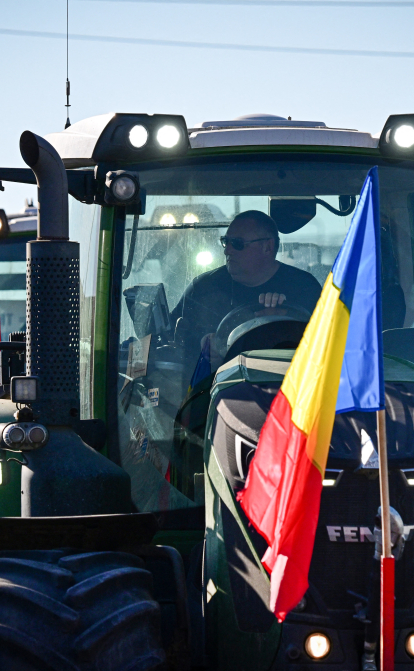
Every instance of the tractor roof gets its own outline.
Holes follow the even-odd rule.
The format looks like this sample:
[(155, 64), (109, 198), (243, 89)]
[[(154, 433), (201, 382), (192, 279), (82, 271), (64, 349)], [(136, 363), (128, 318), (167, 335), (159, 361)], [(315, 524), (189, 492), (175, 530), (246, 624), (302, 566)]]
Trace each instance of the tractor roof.
[[(378, 139), (369, 133), (348, 129), (329, 128), (322, 122), (298, 121), (277, 116), (264, 114), (255, 114), (230, 120), (203, 122), (188, 130), (190, 149), (201, 149), (218, 147), (257, 146), (284, 146), (355, 147), (369, 149), (378, 148)], [(153, 125), (156, 118), (161, 115), (124, 114), (110, 113), (88, 118), (78, 122), (61, 132), (49, 134), (45, 137), (56, 149), (62, 158), (67, 168), (95, 165), (97, 161), (97, 153), (102, 154), (103, 144), (111, 144), (111, 158), (115, 158), (114, 154), (115, 144), (118, 152), (117, 160), (125, 160), (125, 149), (131, 155), (131, 145), (125, 147), (119, 141), (120, 133), (125, 125), (124, 136), (136, 124), (145, 124), (146, 119)], [(144, 147), (138, 151), (135, 150), (133, 160), (148, 158)], [(185, 129), (185, 123), (182, 117), (169, 116), (172, 124), (176, 118)], [(176, 154), (172, 150), (167, 153), (172, 157)], [(162, 119), (167, 119), (165, 114)]]

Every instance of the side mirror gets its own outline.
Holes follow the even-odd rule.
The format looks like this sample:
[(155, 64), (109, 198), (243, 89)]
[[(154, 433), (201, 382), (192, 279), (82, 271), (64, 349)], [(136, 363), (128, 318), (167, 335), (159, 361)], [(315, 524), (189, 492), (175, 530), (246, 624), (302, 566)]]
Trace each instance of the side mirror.
[(306, 225), (309, 221), (315, 217), (316, 213), (317, 202), (315, 197), (301, 197), (295, 198), (271, 197), (269, 200), (269, 213), (276, 223), (279, 232), (286, 234), (294, 232)]

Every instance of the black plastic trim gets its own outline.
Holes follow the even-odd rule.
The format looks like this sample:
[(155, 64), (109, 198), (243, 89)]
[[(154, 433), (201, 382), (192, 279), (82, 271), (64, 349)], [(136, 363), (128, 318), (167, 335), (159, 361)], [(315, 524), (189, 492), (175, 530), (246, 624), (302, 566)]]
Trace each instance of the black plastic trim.
[(119, 356), (119, 343), (120, 323), (121, 301), (124, 239), (126, 215), (125, 208), (116, 206), (114, 214), (114, 229), (110, 305), (110, 318), (108, 342), (107, 381), (107, 423), (108, 455), (111, 460), (120, 465), (120, 455), (118, 425), (117, 396), (116, 392), (118, 381), (118, 368), (117, 364)]

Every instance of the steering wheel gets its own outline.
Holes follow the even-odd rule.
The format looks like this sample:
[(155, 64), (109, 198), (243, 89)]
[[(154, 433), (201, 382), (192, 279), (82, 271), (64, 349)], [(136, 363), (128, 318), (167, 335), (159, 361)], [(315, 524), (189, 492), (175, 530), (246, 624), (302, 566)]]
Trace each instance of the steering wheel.
[(277, 314), (257, 316), (254, 314), (266, 308), (255, 303), (249, 303), (238, 307), (230, 311), (222, 320), (218, 326), (215, 335), (215, 345), (221, 356), (224, 357), (229, 349), (236, 340), (247, 332), (259, 326), (270, 323), (281, 321), (297, 321), (307, 323), (311, 317), (311, 313), (300, 305), (292, 303), (284, 303), (276, 307)]

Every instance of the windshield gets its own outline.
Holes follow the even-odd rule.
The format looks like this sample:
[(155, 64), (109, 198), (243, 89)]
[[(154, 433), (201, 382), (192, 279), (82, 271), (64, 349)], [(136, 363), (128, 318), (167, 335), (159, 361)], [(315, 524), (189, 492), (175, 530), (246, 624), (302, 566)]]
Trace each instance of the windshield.
[[(285, 156), (211, 157), (197, 163), (140, 170), (140, 183), (146, 194), (145, 215), (126, 217), (124, 244), (119, 345), (118, 410), (118, 435), (122, 466), (131, 474), (134, 502), (138, 510), (165, 510), (195, 506), (201, 502), (198, 485), (203, 469), (203, 439), (211, 380), (217, 367), (240, 352), (251, 349), (295, 348), (349, 227), (366, 174), (373, 165), (380, 163), (383, 306), (383, 328), (394, 337), (402, 327), (414, 327), (413, 239), (414, 213), (414, 164), (392, 165), (365, 157)], [(269, 214), (279, 228), (279, 241), (274, 238)], [(193, 395), (191, 411), (185, 399), (189, 392)], [(191, 449), (181, 447), (191, 433)], [(405, 352), (391, 352), (409, 358)]]

